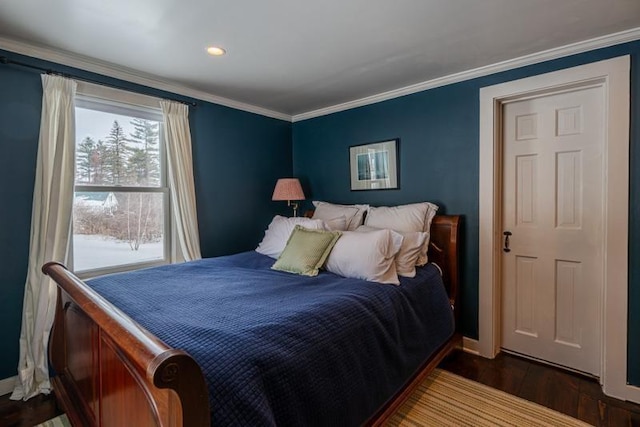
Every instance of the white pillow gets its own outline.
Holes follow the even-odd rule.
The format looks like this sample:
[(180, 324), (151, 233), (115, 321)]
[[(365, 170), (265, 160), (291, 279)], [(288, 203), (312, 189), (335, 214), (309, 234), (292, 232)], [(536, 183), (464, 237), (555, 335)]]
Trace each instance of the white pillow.
[(410, 204), (391, 207), (370, 207), (366, 218), (365, 225), (378, 228), (386, 228), (398, 231), (408, 232), (429, 231), (431, 221), (437, 210), (438, 206), (428, 202)]
[(354, 230), (363, 223), (363, 217), (370, 205), (342, 205), (319, 201), (312, 201), (315, 208), (313, 219), (320, 219), (326, 221), (343, 216), (346, 218), (346, 230), (352, 231)]
[(347, 229), (347, 222), (346, 218), (343, 214), (342, 216), (335, 218), (324, 220), (325, 226), (328, 231), (343, 231)]
[(425, 227), (424, 231), (427, 232), (427, 238), (423, 250), (421, 253), (416, 265), (421, 266), (426, 265), (428, 261), (428, 255), (427, 257), (430, 241), (430, 229), (432, 221), (436, 214), (439, 206), (426, 202), (431, 206), (427, 213), (425, 220)]
[(428, 235), (416, 264), (419, 266), (425, 265), (428, 261), (427, 255), (430, 238), (430, 229), (431, 223), (438, 209), (437, 205), (427, 202), (413, 204), (401, 205), (393, 207), (370, 207), (364, 224), (376, 228), (386, 228), (401, 232), (426, 232)]
[[(426, 242), (428, 242), (429, 234), (425, 232), (397, 232), (403, 236), (403, 239), (401, 247), (395, 259), (397, 274), (404, 277), (415, 277), (416, 272), (415, 268), (417, 264)], [(364, 225), (359, 227), (356, 231), (360, 232), (373, 231), (379, 229)]]
[(324, 221), (300, 217), (294, 217), (290, 218), (276, 215), (265, 232), (265, 236), (256, 249), (257, 252), (271, 257), (277, 259), (283, 251), (292, 232), (296, 225), (300, 225), (308, 229), (324, 230), (326, 227)]
[(354, 232), (344, 231), (336, 243), (324, 267), (329, 271), (345, 277), (361, 279), (375, 282), (399, 285), (399, 281), (395, 264), (395, 257), (402, 245), (403, 237), (398, 233), (387, 229), (364, 232)]

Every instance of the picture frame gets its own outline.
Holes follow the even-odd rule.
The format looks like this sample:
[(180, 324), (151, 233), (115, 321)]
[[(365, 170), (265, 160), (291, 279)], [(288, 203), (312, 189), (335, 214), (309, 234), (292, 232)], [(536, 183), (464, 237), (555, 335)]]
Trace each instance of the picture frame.
[(398, 153), (399, 139), (392, 139), (379, 142), (370, 143), (359, 145), (349, 147), (350, 166), (351, 188), (352, 191), (366, 190), (399, 189), (398, 170)]

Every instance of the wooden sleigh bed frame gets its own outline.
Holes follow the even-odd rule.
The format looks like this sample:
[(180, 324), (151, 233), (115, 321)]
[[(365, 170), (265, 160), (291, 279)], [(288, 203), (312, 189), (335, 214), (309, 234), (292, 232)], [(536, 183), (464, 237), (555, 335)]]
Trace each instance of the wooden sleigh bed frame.
[[(53, 388), (59, 404), (74, 426), (210, 426), (210, 414), (206, 382), (200, 368), (193, 358), (184, 351), (170, 347), (135, 322), (99, 295), (59, 263), (47, 263), (42, 270), (57, 283), (60, 290), (49, 350), (51, 363), (55, 375), (52, 379)], [(440, 265), (458, 326), (459, 287), (458, 278), (458, 241), (460, 226), (460, 216), (436, 216), (432, 222), (429, 260)], [(368, 425), (379, 426), (398, 409), (415, 388), (460, 342), (461, 335), (457, 332), (425, 362), (415, 376), (368, 421)]]

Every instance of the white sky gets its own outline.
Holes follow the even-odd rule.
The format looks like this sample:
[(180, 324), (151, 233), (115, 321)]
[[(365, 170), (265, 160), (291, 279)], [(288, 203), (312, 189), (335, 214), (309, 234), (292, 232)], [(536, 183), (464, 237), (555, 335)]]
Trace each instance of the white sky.
[(117, 120), (127, 137), (134, 131), (134, 127), (130, 123), (131, 117), (127, 116), (82, 108), (76, 107), (76, 145), (80, 144), (87, 136), (92, 138), (97, 142), (100, 138), (104, 141), (109, 134), (114, 120)]

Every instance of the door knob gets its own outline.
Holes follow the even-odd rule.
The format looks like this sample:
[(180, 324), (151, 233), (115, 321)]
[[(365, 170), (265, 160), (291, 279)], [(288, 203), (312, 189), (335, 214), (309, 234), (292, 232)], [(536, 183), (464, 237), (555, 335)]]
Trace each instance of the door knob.
[(504, 231), (503, 234), (505, 236), (504, 240), (504, 244), (503, 251), (507, 253), (511, 251), (511, 250), (509, 247), (509, 239), (512, 234), (510, 231)]

